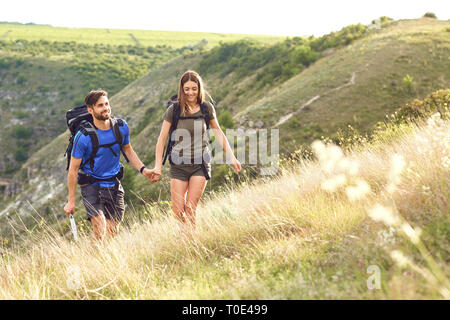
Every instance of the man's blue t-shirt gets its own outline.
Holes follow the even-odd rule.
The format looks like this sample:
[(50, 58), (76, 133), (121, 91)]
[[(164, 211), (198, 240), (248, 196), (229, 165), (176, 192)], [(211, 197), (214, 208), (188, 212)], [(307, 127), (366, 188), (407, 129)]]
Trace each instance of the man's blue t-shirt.
[[(88, 174), (96, 178), (103, 179), (107, 179), (116, 175), (119, 171), (121, 167), (120, 160), (120, 147), (117, 143), (110, 147), (114, 150), (115, 156), (108, 147), (100, 147), (94, 159), (94, 168), (91, 170), (90, 162), (84, 164), (84, 165), (81, 169)], [(91, 156), (92, 148), (92, 142), (89, 135), (85, 136), (79, 130), (74, 137), (74, 143), (71, 155), (75, 158), (82, 159), (82, 164)], [(112, 143), (116, 141), (113, 130), (111, 125), (111, 128), (107, 130), (96, 129), (99, 141), (99, 145), (108, 144)], [(129, 144), (129, 128), (125, 121), (123, 121), (124, 125), (119, 127), (120, 130), (123, 136), (123, 145)], [(106, 187), (112, 186), (115, 184), (113, 180), (112, 182), (101, 182), (99, 186)]]

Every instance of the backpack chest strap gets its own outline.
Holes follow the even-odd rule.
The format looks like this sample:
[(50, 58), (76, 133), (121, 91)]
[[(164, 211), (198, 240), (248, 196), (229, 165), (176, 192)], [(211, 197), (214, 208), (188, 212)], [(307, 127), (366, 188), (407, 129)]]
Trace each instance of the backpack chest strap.
[(203, 115), (193, 116), (181, 116), (178, 118), (182, 120), (187, 119), (196, 119), (205, 118), (206, 120), (206, 116), (202, 114)]

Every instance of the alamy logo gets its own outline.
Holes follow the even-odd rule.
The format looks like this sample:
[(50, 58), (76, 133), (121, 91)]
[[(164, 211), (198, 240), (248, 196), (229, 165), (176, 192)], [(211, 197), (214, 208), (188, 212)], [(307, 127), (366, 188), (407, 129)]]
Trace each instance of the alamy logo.
[[(224, 132), (226, 137), (238, 160), (242, 164), (254, 165), (260, 167), (260, 175), (272, 175), (276, 174), (279, 168), (279, 129), (249, 129), (245, 130), (240, 128), (238, 129), (228, 129)], [(171, 157), (171, 161), (175, 164), (200, 164), (204, 161), (213, 164), (231, 164), (231, 160), (224, 154), (223, 147), (220, 140), (216, 138), (209, 148), (202, 148), (207, 143), (202, 132), (202, 123), (197, 120), (194, 124), (194, 129), (193, 134), (188, 130), (180, 128), (175, 130), (171, 138), (177, 144), (172, 148)]]
[(367, 280), (367, 286), (369, 290), (380, 289), (381, 289), (381, 275), (380, 268), (376, 265), (369, 265), (367, 269), (367, 273), (371, 275), (369, 277)]
[(77, 290), (81, 288), (82, 284), (82, 277), (80, 269), (78, 266), (69, 266), (66, 271), (67, 278), (66, 283), (68, 289), (73, 290)]

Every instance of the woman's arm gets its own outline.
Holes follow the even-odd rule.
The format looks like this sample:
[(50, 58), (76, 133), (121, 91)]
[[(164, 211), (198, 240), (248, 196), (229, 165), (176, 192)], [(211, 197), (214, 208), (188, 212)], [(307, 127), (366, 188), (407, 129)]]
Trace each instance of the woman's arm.
[(157, 141), (155, 153), (155, 168), (151, 170), (153, 173), (153, 177), (152, 181), (155, 182), (159, 179), (161, 175), (162, 165), (162, 160), (164, 149), (165, 144), (170, 130), (171, 124), (171, 123), (164, 119), (163, 124), (160, 133), (160, 134)]
[(210, 121), (210, 126), (213, 130), (215, 136), (219, 143), (222, 147), (226, 154), (231, 160), (234, 167), (234, 172), (238, 174), (241, 170), (241, 165), (240, 163), (235, 156), (233, 152), (225, 135), (219, 125), (216, 119), (214, 119)]

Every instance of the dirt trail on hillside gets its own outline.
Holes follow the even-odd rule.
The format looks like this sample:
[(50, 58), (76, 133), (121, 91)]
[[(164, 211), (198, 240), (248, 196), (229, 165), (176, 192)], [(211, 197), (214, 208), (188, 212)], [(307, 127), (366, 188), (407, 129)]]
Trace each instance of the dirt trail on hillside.
[(351, 79), (345, 84), (327, 91), (321, 95), (317, 95), (312, 98), (302, 105), (295, 111), (284, 116), (280, 118), (280, 120), (276, 123), (274, 127), (275, 127), (279, 126), (287, 121), (293, 116), (297, 114), (303, 110), (306, 107), (322, 97), (332, 92), (340, 90), (348, 86), (355, 85), (356, 72), (355, 70), (352, 74)]
[(1, 36), (0, 39), (2, 39), (6, 38), (9, 34), (10, 32), (11, 34), (11, 30), (8, 31)]

